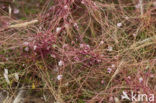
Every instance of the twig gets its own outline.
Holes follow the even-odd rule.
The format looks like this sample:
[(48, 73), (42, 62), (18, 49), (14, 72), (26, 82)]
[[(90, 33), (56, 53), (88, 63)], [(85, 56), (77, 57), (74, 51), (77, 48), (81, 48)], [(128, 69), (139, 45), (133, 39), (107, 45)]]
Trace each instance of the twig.
[(18, 28), (25, 27), (29, 25), (34, 24), (38, 22), (37, 18), (36, 20), (34, 20), (27, 22), (17, 24), (11, 25), (7, 28)]
[(139, 0), (140, 9), (141, 15), (142, 17), (144, 13), (143, 4), (143, 0)]

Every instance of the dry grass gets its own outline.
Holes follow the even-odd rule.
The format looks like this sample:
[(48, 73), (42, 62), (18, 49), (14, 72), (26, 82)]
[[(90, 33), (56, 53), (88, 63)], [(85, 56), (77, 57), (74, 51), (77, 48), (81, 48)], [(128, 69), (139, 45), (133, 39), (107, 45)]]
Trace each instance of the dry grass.
[[(15, 24), (7, 25), (0, 30), (0, 67), (2, 76), (0, 77), (1, 81), (0, 83), (1, 89), (7, 89), (12, 97), (16, 97), (15, 95), (18, 91), (19, 88), (23, 87), (31, 91), (31, 89), (38, 89), (42, 91), (38, 97), (45, 97), (42, 99), (48, 103), (50, 103), (48, 96), (50, 94), (52, 99), (57, 103), (129, 103), (131, 101), (121, 100), (122, 91), (134, 91), (135, 93), (156, 94), (156, 77), (155, 79), (156, 71), (156, 29), (155, 23), (156, 21), (155, 16), (156, 6), (152, 0), (144, 1), (138, 6), (139, 1), (115, 0), (63, 0), (55, 0), (52, 4), (50, 0), (47, 0), (40, 14), (36, 18), (38, 23), (24, 22)], [(3, 69), (6, 68), (9, 70), (9, 78), (12, 83), (7, 84), (3, 75)], [(20, 80), (16, 81), (14, 75), (15, 72), (19, 73)], [(28, 27), (27, 24), (31, 24)]]

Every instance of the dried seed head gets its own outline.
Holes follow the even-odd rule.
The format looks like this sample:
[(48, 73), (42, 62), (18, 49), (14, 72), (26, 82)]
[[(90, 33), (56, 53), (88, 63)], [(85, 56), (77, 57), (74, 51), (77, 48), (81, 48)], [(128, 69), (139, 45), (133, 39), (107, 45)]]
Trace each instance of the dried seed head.
[(19, 78), (19, 74), (17, 73), (15, 73), (15, 78), (18, 82)]
[(4, 73), (8, 75), (8, 69), (4, 69)]
[(10, 81), (8, 77), (8, 69), (4, 69), (4, 74), (3, 74), (5, 79), (8, 84), (10, 84)]

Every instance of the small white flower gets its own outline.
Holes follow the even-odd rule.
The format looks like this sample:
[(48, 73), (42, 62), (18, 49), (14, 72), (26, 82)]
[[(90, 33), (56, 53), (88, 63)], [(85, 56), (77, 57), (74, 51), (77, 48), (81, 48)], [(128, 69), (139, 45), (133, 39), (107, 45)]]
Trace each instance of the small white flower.
[(77, 23), (74, 23), (74, 27), (79, 28)]
[(117, 27), (121, 27), (122, 25), (122, 23), (117, 23)]
[(134, 6), (136, 7), (134, 8), (138, 9), (142, 6), (139, 4), (138, 4)]
[(64, 9), (68, 9), (68, 6), (66, 5), (65, 4)]
[(114, 68), (115, 66), (115, 64), (111, 64), (113, 65), (110, 67)]
[(77, 27), (79, 25), (76, 23), (74, 23), (74, 26)]
[(126, 77), (129, 79), (131, 79), (131, 76)]
[(68, 47), (68, 44), (62, 44), (64, 45), (61, 47), (66, 48)]
[(86, 47), (90, 49), (90, 45), (86, 45)]
[(96, 5), (95, 1), (94, 3), (93, 3), (95, 7)]
[(57, 34), (58, 33), (61, 31), (61, 27), (57, 27), (56, 30)]
[(112, 51), (113, 49), (113, 47), (112, 46), (108, 46), (108, 51)]
[(48, 45), (47, 50), (50, 50), (50, 46), (49, 47)]
[(139, 79), (140, 84), (141, 83), (143, 82), (143, 78), (141, 76)]
[(33, 48), (35, 51), (37, 48), (36, 44)]
[(63, 76), (62, 75), (58, 75), (57, 78), (57, 80), (61, 80)]
[(101, 62), (101, 60), (99, 59), (97, 59), (97, 62)]
[(59, 66), (63, 66), (64, 64), (64, 63), (61, 59), (58, 63)]
[(17, 73), (15, 73), (15, 78), (18, 82), (19, 78), (19, 74)]
[(29, 42), (24, 42), (23, 44), (26, 46), (30, 45), (29, 44)]
[(110, 73), (112, 72), (112, 68), (107, 68), (107, 72)]
[(84, 44), (80, 44), (80, 48), (83, 48), (84, 46)]
[(50, 56), (54, 58), (56, 58), (56, 55), (52, 54)]
[(127, 20), (129, 20), (129, 17), (127, 16), (124, 18)]
[(27, 53), (29, 51), (29, 47), (25, 47), (24, 49)]
[(15, 14), (19, 14), (19, 9), (15, 8), (13, 12)]
[(100, 41), (101, 46), (103, 43), (104, 45), (104, 41)]

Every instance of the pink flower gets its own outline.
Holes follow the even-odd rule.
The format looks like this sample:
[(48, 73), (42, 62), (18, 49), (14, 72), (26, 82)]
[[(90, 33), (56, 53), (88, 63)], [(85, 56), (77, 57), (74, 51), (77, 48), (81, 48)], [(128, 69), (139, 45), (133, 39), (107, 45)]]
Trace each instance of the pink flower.
[(104, 84), (104, 80), (101, 80), (101, 84)]

